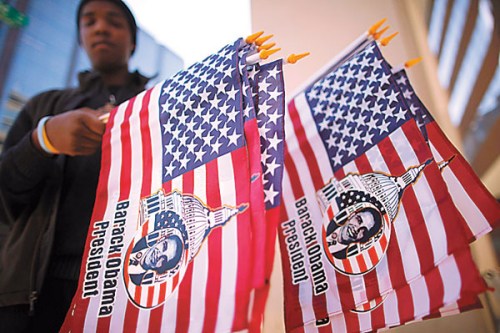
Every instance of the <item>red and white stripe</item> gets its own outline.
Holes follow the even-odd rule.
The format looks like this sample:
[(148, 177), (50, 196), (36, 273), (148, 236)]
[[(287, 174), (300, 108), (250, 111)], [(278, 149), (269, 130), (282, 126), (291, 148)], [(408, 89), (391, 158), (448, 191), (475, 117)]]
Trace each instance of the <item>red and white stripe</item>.
[(450, 163), (442, 170), (442, 175), (445, 181), (453, 201), (463, 217), (465, 221), (464, 228), (470, 242), (484, 235), (500, 224), (500, 205), (484, 186), (468, 163), (452, 144), (439, 127), (437, 123), (434, 121), (426, 125), (426, 129), (428, 133), (430, 147), (434, 158), (438, 163), (452, 159)]

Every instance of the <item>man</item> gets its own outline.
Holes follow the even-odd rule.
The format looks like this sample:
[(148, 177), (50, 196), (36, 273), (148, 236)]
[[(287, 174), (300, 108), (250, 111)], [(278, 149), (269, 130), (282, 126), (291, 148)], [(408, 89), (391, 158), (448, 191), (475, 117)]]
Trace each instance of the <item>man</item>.
[(137, 72), (129, 73), (128, 62), (135, 49), (137, 28), (133, 15), (121, 0), (82, 0), (78, 6), (77, 23), (80, 43), (86, 52), (92, 65), (92, 71), (81, 73), (79, 77), (80, 85), (77, 89), (56, 90), (45, 92), (31, 99), (19, 114), (6, 139), (0, 162), (0, 201), (2, 213), (1, 223), (6, 223), (11, 228), (0, 257), (0, 332), (56, 332), (62, 323), (77, 287), (80, 266), (93, 207), (100, 166), (100, 146), (105, 125), (99, 118), (102, 113), (110, 110), (112, 104), (118, 104), (136, 95), (144, 89), (147, 79)]
[[(151, 246), (147, 245), (146, 237), (141, 239), (134, 247), (132, 251), (132, 257), (129, 263), (129, 272), (131, 281), (137, 285), (141, 285), (147, 273), (152, 271), (156, 272), (151, 277), (164, 274), (168, 271), (175, 268), (181, 260), (184, 249), (184, 244), (178, 235), (171, 235), (164, 238), (162, 238)], [(154, 283), (158, 281), (154, 278), (148, 283)]]
[(382, 218), (379, 212), (372, 208), (365, 208), (356, 212), (349, 217), (343, 225), (337, 225), (332, 221), (329, 226), (327, 232), (327, 240), (329, 250), (336, 259), (345, 259), (347, 256), (347, 250), (352, 243), (365, 243), (379, 231), (382, 225)]

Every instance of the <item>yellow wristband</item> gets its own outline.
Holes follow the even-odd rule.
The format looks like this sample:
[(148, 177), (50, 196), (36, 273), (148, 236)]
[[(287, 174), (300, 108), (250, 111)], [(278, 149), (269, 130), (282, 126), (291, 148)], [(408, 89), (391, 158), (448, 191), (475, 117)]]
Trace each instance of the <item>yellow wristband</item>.
[(42, 135), (43, 145), (45, 149), (46, 147), (48, 151), (53, 154), (60, 154), (60, 153), (50, 142), (47, 135), (45, 126), (47, 121), (50, 117), (44, 117), (44, 121), (39, 124), (40, 127), (40, 125), (42, 126), (41, 131), (42, 131)]

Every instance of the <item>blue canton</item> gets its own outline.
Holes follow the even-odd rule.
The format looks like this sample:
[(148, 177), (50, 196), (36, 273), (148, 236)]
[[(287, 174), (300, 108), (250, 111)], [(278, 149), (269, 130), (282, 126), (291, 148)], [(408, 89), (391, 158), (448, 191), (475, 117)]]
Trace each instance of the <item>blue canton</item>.
[(240, 38), (233, 44), (227, 45), (218, 52), (178, 73), (171, 79), (164, 82), (159, 100), (160, 122), (162, 127), (163, 159), (163, 182), (166, 182), (244, 145), (243, 122), (241, 111), (242, 96), (238, 65), (238, 51), (244, 43)]
[(379, 142), (409, 119), (406, 103), (400, 93), (391, 74), (390, 67), (383, 58), (375, 42), (367, 46), (337, 69), (329, 74), (306, 91), (306, 99), (311, 109), (318, 130), (330, 158), (330, 162), (334, 171), (361, 155)]

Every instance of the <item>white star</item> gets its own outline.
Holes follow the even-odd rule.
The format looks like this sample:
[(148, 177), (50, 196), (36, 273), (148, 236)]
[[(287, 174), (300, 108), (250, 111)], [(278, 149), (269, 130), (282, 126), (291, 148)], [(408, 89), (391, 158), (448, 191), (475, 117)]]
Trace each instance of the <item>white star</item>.
[(227, 137), (228, 133), (228, 132), (230, 129), (231, 128), (227, 126), (227, 121), (224, 126), (222, 126), (219, 130), (222, 137)]
[(272, 69), (268, 71), (269, 76), (275, 78), (275, 80), (280, 71), (275, 67), (272, 68)]
[(375, 58), (373, 61), (372, 65), (374, 69), (380, 68), (381, 66), (382, 60)]
[(380, 131), (380, 135), (381, 134), (385, 132), (389, 132), (388, 125), (389, 127), (389, 122), (387, 121), (383, 121), (381, 125), (379, 127)]
[(272, 105), (268, 105), (267, 102), (267, 100), (261, 100), (259, 104), (259, 113), (266, 114), (268, 114), (270, 109), (271, 109)]
[(268, 137), (269, 145), (268, 149), (275, 149), (276, 151), (278, 150), (278, 146), (281, 142), (282, 140), (279, 139), (277, 133), (274, 133), (273, 137), (269, 138)]
[(227, 85), (222, 81), (224, 80), (220, 80), (220, 82), (215, 85), (215, 86), (217, 90), (217, 92), (225, 92), (225, 89)]
[(271, 161), (270, 163), (266, 163), (267, 168), (267, 172), (265, 173), (269, 173), (273, 176), (274, 176), (275, 170), (279, 168), (281, 166), (277, 163), (274, 162), (276, 161)]
[(202, 138), (203, 136), (203, 132), (206, 131), (202, 128), (201, 123), (198, 128), (193, 131), (194, 132), (194, 136), (197, 138)]
[(353, 142), (359, 140), (361, 140), (361, 134), (363, 133), (357, 126), (356, 128), (355, 126), (354, 131), (352, 134)]
[(170, 123), (163, 124), (164, 129), (163, 133), (164, 135), (167, 134), (167, 133), (172, 131), (174, 127), (174, 124), (169, 122)]
[(228, 96), (228, 99), (232, 99), (235, 100), (237, 92), (239, 92), (233, 87), (232, 86), (231, 90), (230, 90), (226, 92)]
[(403, 93), (403, 95), (406, 100), (410, 100), (412, 96), (413, 95), (411, 91), (407, 90)]
[(268, 190), (264, 190), (265, 194), (265, 201), (268, 202), (273, 203), (275, 199), (275, 198), (279, 193), (272, 188), (274, 188), (274, 184), (271, 184), (270, 188)]
[(218, 117), (216, 118), (211, 122), (211, 126), (216, 129), (218, 129), (220, 125), (221, 121), (222, 120), (218, 119)]
[(389, 101), (389, 105), (392, 102), (397, 102), (397, 97), (398, 95), (393, 89), (388, 97)]
[(179, 124), (186, 124), (188, 116), (186, 113), (182, 112), (178, 117)]
[(368, 111), (369, 111), (369, 102), (364, 99), (362, 99), (360, 106), (359, 106), (361, 110), (361, 112)]
[(419, 108), (415, 105), (417, 104), (411, 104), (410, 106), (410, 110), (413, 115), (416, 116), (418, 114)]
[(175, 147), (172, 141), (171, 142), (165, 145), (164, 148), (165, 151), (164, 155), (172, 154), (171, 153), (171, 151), (174, 150)]
[(329, 128), (329, 124), (328, 119), (326, 116), (320, 124), (319, 123), (320, 129), (320, 131), (323, 131)]
[(227, 112), (228, 121), (232, 121), (234, 122), (236, 121), (236, 117), (238, 114), (238, 113), (235, 109), (229, 112)]
[(265, 164), (269, 163), (267, 161), (270, 156), (272, 157), (272, 156), (268, 154), (268, 150), (266, 148), (261, 154), (261, 162)]
[(229, 140), (228, 146), (229, 145), (235, 144), (233, 145), (237, 146), (238, 144), (238, 140), (240, 136), (236, 133), (236, 130), (234, 130), (233, 134), (231, 134), (227, 137)]
[(373, 134), (371, 134), (367, 132), (366, 132), (362, 139), (364, 147), (365, 146), (367, 146), (372, 144), (372, 142)]
[(195, 151), (196, 145), (194, 142), (195, 141), (190, 140), (190, 144), (189, 142), (186, 146), (187, 148), (187, 152), (193, 152)]
[(161, 105), (162, 107), (162, 111), (160, 112), (165, 113), (166, 113), (171, 109), (171, 105), (168, 105), (170, 104), (166, 101), (165, 103)]
[(365, 57), (360, 61), (359, 62), (360, 67), (361, 65), (361, 70), (359, 71), (358, 76), (363, 77), (365, 77), (366, 71), (363, 71), (363, 70), (365, 67), (369, 66), (369, 59)]
[(347, 146), (347, 149), (349, 156), (356, 156), (356, 154), (357, 144), (356, 146), (353, 142), (348, 148)]
[(381, 83), (381, 86), (385, 84), (389, 83), (389, 75), (388, 75), (384, 73), (383, 72), (381, 78), (379, 78), (379, 82)]
[[(373, 107), (373, 112), (374, 114), (378, 114), (383, 113), (384, 115), (386, 116), (388, 115), (382, 112), (382, 105), (381, 105), (378, 103), (376, 101)], [(377, 101), (380, 102), (380, 100)]]
[(347, 96), (343, 94), (342, 94), (338, 103), (342, 106), (346, 105), (347, 103)]
[(340, 140), (340, 142), (338, 144), (339, 153), (345, 151), (346, 149), (347, 142), (344, 140)]
[(273, 91), (269, 92), (270, 98), (271, 99), (275, 101), (277, 101), (279, 96), (282, 94), (277, 90), (275, 91)]
[(344, 118), (346, 120), (346, 124), (353, 123), (355, 120), (355, 113), (351, 111), (348, 111)]
[(406, 114), (404, 110), (402, 109), (404, 108), (399, 108), (398, 112), (396, 113), (395, 114), (396, 118), (396, 122), (400, 120), (404, 120), (406, 116)]
[(377, 93), (375, 93), (376, 98), (377, 96), (377, 101), (385, 100), (387, 99), (385, 95), (385, 92), (380, 86), (379, 89)]
[(267, 92), (269, 89), (270, 84), (265, 80), (262, 80), (264, 81), (258, 83), (259, 90), (262, 91)]
[(209, 99), (210, 92), (206, 89), (202, 88), (198, 93), (200, 97), (200, 104), (203, 101), (208, 101)]
[(336, 144), (336, 139), (332, 136), (330, 136), (326, 141), (326, 142), (328, 145), (328, 149), (329, 149), (335, 146)]
[(215, 143), (211, 144), (209, 147), (211, 148), (212, 152), (215, 152), (215, 154), (219, 154), (219, 150), (222, 145), (219, 141), (220, 140), (216, 140)]
[(173, 159), (171, 160), (175, 161), (179, 160), (179, 159), (181, 155), (183, 153), (178, 150), (175, 150), (170, 153), (173, 155)]
[(180, 142), (180, 146), (185, 146), (188, 138), (185, 134), (185, 132), (181, 132), (180, 135), (179, 135), (173, 137), (177, 137), (177, 138)]
[(280, 117), (280, 114), (277, 112), (271, 114), (267, 114), (269, 118), (268, 122), (266, 123), (275, 123), (273, 124), (277, 125), (277, 122)]
[(340, 154), (341, 153), (337, 153), (337, 155), (336, 153), (332, 159), (334, 163), (334, 165), (340, 165), (342, 162), (342, 158)]
[(189, 162), (189, 158), (187, 158), (187, 154), (182, 158), (181, 158), (179, 162), (180, 162), (180, 168), (185, 169), (187, 169), (187, 163)]
[(171, 164), (166, 166), (165, 167), (165, 173), (167, 177), (172, 175), (174, 170), (175, 170), (175, 167)]

